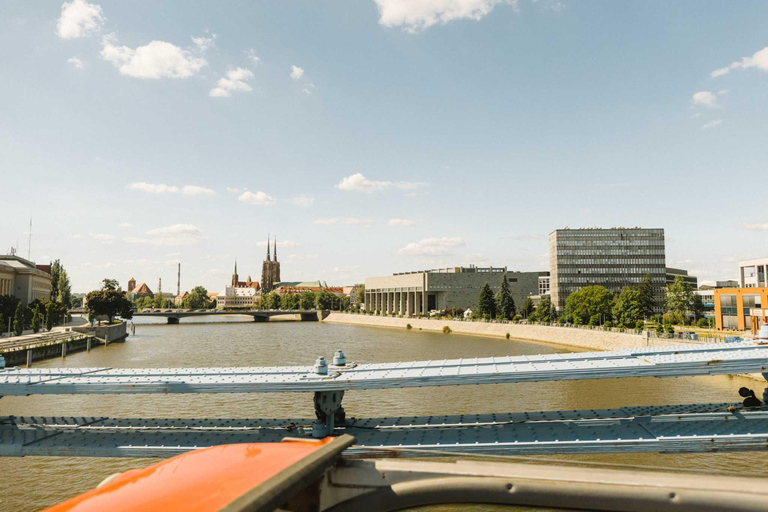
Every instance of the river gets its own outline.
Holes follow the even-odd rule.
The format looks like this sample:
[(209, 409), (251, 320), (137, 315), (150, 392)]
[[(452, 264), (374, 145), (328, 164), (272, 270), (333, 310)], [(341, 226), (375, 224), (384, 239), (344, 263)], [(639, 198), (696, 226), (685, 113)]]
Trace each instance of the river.
[[(38, 363), (34, 367), (72, 366), (151, 367), (251, 366), (264, 365), (310, 365), (318, 355), (330, 359), (337, 348), (345, 351), (349, 362), (379, 362), (566, 352), (570, 349), (543, 344), (448, 334), (308, 322), (274, 321), (263, 323), (231, 319), (186, 319), (179, 325), (151, 324), (155, 319), (136, 319), (136, 335), (125, 342)], [(744, 384), (762, 394), (763, 383), (740, 377), (717, 376), (668, 379), (625, 379), (509, 384), (502, 385), (401, 389), (347, 392), (343, 401), (348, 416), (391, 416), (603, 408), (639, 405), (738, 401), (737, 389)], [(225, 418), (250, 417), (314, 417), (310, 394), (226, 394), (222, 395), (98, 395), (5, 397), (0, 400), (2, 415)], [(37, 510), (92, 488), (110, 474), (154, 463), (157, 459), (110, 459), (29, 457), (0, 459), (0, 510)], [(570, 459), (729, 472), (754, 476), (768, 476), (768, 460), (763, 452), (722, 454), (628, 454), (557, 457)]]

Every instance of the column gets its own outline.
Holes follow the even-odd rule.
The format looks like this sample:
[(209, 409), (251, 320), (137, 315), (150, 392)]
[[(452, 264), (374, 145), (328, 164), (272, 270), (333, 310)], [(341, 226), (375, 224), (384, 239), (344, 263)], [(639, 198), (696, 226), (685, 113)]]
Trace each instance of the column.
[(398, 314), (400, 315), (404, 315), (404, 305), (405, 307), (404, 300), (404, 294), (401, 290), (399, 293), (398, 291)]
[(412, 304), (411, 296), (412, 292), (408, 291), (407, 293), (406, 291), (406, 313), (405, 313), (407, 317), (410, 317), (412, 314), (411, 308)]

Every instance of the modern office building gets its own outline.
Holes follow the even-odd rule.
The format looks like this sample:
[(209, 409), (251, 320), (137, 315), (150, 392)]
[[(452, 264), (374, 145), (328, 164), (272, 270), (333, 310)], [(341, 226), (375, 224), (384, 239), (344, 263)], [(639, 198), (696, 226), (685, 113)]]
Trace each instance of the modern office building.
[(654, 308), (660, 313), (663, 308), (663, 297), (666, 278), (665, 241), (663, 229), (621, 228), (606, 229), (598, 228), (572, 229), (566, 228), (553, 231), (549, 236), (550, 252), (550, 294), (554, 307), (563, 311), (568, 294), (590, 285), (601, 285), (616, 293), (626, 286), (639, 284), (646, 275), (650, 275), (654, 290)]
[(14, 254), (9, 255), (0, 255), (0, 295), (11, 295), (21, 300), (21, 304), (25, 307), (35, 299), (50, 300), (51, 296), (51, 278), (49, 265), (35, 265), (35, 263)]
[(698, 280), (696, 276), (690, 276), (687, 270), (666, 267), (666, 284), (668, 285), (674, 283), (676, 277), (678, 276), (682, 277), (683, 281), (691, 285), (692, 289), (696, 290), (698, 287)]
[(753, 318), (755, 319), (757, 329), (765, 322), (768, 310), (768, 294), (768, 287), (746, 287), (742, 288), (723, 288), (714, 290), (715, 325), (717, 329), (747, 330), (753, 328)]
[(483, 268), (471, 266), (469, 267), (456, 267), (399, 273), (389, 276), (365, 278), (365, 300), (366, 310), (381, 311), (387, 314), (396, 313), (408, 316), (416, 314), (425, 314), (431, 311), (448, 311), (454, 308), (463, 310), (476, 308), (478, 297), (483, 286), (487, 283), (496, 295), (500, 288), (502, 277), (506, 274), (512, 296), (518, 309), (527, 297), (537, 295), (540, 275), (546, 272), (508, 272), (506, 267), (489, 267)]
[(768, 277), (768, 258), (760, 258), (751, 260), (739, 261), (739, 288), (751, 288), (768, 287), (766, 280)]

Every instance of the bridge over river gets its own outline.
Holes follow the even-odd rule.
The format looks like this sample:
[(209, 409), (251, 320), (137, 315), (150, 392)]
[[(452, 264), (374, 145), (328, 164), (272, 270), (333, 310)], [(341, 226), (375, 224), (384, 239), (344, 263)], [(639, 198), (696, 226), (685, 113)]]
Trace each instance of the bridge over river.
[(266, 322), (273, 316), (299, 315), (301, 321), (316, 321), (323, 320), (329, 312), (325, 310), (214, 310), (187, 310), (173, 309), (167, 310), (140, 312), (133, 313), (133, 317), (162, 317), (167, 318), (168, 324), (178, 324), (181, 318), (215, 316), (229, 316), (236, 315), (252, 317), (257, 322)]

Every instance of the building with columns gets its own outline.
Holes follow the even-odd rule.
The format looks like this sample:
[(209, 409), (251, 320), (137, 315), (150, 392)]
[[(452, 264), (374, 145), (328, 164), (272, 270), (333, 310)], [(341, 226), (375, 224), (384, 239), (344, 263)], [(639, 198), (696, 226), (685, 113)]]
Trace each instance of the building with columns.
[(506, 275), (515, 304), (519, 309), (527, 297), (538, 294), (538, 277), (547, 272), (508, 272), (506, 267), (481, 267), (469, 266), (399, 273), (390, 276), (365, 278), (365, 308), (369, 311), (379, 311), (385, 314), (400, 314), (406, 316), (427, 314), (431, 311), (448, 311), (454, 308), (458, 310), (475, 309), (481, 289), (487, 283), (495, 294), (500, 290), (502, 277)]
[(51, 284), (50, 265), (36, 265), (32, 262), (13, 254), (11, 255), (0, 255), (0, 295), (8, 295), (13, 296), (21, 300), (21, 304), (25, 307), (31, 302), (37, 299), (44, 300), (51, 300)]

